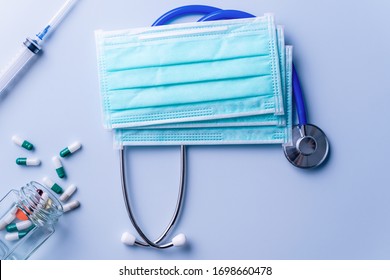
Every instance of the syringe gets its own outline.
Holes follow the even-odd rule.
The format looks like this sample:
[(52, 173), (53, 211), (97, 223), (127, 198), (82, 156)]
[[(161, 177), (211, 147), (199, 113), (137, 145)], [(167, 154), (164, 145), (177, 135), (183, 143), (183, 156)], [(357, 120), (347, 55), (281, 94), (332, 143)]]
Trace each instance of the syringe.
[(7, 88), (15, 79), (18, 75), (29, 63), (33, 57), (41, 51), (42, 45), (45, 38), (47, 38), (48, 34), (54, 31), (57, 26), (78, 0), (67, 0), (64, 4), (59, 10), (52, 18), (46, 26), (37, 34), (36, 34), (34, 39), (27, 37), (16, 56), (11, 60), (7, 67), (1, 71), (0, 76), (0, 96)]

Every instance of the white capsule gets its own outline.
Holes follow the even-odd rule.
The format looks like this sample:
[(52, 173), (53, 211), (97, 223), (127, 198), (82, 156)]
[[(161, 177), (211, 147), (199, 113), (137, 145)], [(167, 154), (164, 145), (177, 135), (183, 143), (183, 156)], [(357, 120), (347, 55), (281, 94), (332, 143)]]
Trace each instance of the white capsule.
[(0, 221), (0, 230), (2, 230), (15, 219), (15, 215), (18, 209), (15, 205)]
[(66, 212), (67, 212), (74, 209), (78, 208), (80, 206), (80, 202), (76, 200), (74, 200), (68, 203), (63, 205), (63, 211)]
[(65, 201), (69, 199), (77, 189), (76, 185), (72, 184), (64, 191), (64, 193), (59, 197), (60, 201)]
[(127, 245), (132, 246), (135, 244), (135, 240), (136, 240), (135, 236), (128, 232), (124, 232), (121, 237), (121, 242)]

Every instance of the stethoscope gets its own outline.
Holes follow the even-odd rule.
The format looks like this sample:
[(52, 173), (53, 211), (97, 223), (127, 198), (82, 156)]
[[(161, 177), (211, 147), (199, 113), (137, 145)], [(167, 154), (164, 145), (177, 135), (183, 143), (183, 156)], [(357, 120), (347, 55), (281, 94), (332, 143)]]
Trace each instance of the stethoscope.
[[(307, 123), (305, 106), (301, 88), (297, 73), (293, 64), (292, 78), (293, 80), (293, 90), (298, 118), (298, 125), (293, 126), (292, 135), (292, 144), (284, 145), (283, 147), (286, 158), (295, 166), (301, 168), (311, 168), (319, 166), (327, 157), (329, 149), (329, 144), (326, 135), (321, 129), (314, 125)], [(125, 164), (124, 147), (120, 151), (120, 168), (122, 188), (125, 204), (129, 217), (135, 229), (143, 241), (137, 240), (132, 234), (130, 245), (136, 245), (144, 247), (152, 247), (158, 249), (163, 249), (175, 246), (183, 246), (186, 242), (186, 236), (182, 233), (177, 235), (169, 242), (162, 244), (161, 243), (171, 231), (177, 220), (183, 203), (186, 169), (186, 145), (180, 145), (180, 175), (179, 190), (175, 208), (172, 218), (163, 232), (157, 239), (153, 241), (147, 237), (138, 224), (133, 213), (128, 196), (125, 172), (126, 168)], [(214, 7), (202, 5), (190, 5), (179, 7), (167, 12), (155, 21), (152, 26), (166, 25), (182, 16), (197, 15), (204, 15), (197, 22), (255, 17), (254, 15), (244, 12), (236, 10), (224, 10)]]

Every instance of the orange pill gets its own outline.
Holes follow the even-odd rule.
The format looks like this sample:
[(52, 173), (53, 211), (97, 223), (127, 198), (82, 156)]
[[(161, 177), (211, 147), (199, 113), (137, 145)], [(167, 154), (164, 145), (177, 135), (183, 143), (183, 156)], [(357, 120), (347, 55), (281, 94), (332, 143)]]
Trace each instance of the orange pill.
[(22, 220), (28, 220), (28, 217), (27, 216), (22, 210), (18, 209), (15, 215), (17, 219)]

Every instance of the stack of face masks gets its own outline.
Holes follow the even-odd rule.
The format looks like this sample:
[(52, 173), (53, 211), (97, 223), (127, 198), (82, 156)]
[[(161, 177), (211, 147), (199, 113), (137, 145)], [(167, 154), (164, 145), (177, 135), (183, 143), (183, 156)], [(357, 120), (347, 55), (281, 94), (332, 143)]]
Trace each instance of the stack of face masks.
[(272, 14), (256, 18), (178, 24), (107, 32), (103, 31), (96, 31), (97, 52), (104, 127), (108, 129), (114, 129), (114, 142), (119, 147), (126, 145), (182, 145), (221, 144), (248, 144), (289, 143), (291, 139), (292, 115), (292, 46), (285, 46), (283, 28), (275, 25)]

